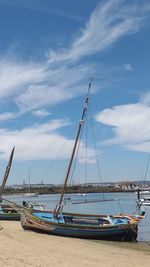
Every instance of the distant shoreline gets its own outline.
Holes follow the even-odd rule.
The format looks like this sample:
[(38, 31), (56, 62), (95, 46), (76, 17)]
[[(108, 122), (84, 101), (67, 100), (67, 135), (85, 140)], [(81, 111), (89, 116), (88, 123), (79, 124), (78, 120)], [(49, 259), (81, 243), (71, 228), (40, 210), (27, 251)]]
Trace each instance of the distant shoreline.
[[(76, 191), (78, 190), (69, 190), (69, 189), (65, 192), (68, 194), (78, 194), (95, 193), (134, 193), (137, 191), (135, 190), (116, 190), (110, 189), (112, 190), (106, 189), (107, 190), (95, 189), (87, 190), (85, 189), (81, 191), (82, 190)], [(52, 189), (54, 190), (47, 188), (49, 189), (44, 188), (40, 189), (41, 188), (35, 188), (31, 190), (30, 189), (30, 193), (38, 193), (39, 195), (48, 194), (60, 194), (61, 192), (61, 188), (57, 189)], [(11, 189), (13, 190), (4, 190), (6, 191), (2, 194), (5, 195), (19, 195), (29, 193), (25, 190), (17, 190)]]

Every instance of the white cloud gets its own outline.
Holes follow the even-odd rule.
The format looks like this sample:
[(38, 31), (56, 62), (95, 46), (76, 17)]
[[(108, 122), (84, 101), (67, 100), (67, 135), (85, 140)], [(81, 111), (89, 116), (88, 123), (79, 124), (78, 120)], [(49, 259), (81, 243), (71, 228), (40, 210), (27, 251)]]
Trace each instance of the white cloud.
[(45, 117), (51, 114), (51, 113), (45, 110), (46, 109), (42, 109), (40, 110), (36, 110), (32, 112), (33, 115), (41, 117)]
[(4, 59), (0, 59), (0, 98), (5, 97), (11, 96), (18, 93), (23, 90), (26, 85), (33, 83), (38, 83), (46, 79), (47, 75), (47, 72), (45, 67), (41, 65), (37, 65), (33, 63), (26, 63), (20, 62), (13, 60), (10, 61), (6, 58), (2, 58)]
[(38, 86), (31, 85), (33, 86), (29, 86), (27, 90), (22, 94), (15, 99), (16, 103), (20, 110), (24, 111), (23, 112), (31, 110), (44, 106), (48, 105), (52, 105), (64, 101), (62, 100), (66, 100), (66, 95), (64, 95), (62, 90), (61, 89), (54, 86), (53, 87), (45, 85), (36, 85)]
[[(15, 60), (10, 60), (6, 57), (0, 60), (0, 101), (4, 101), (2, 103), (9, 101), (9, 103), (15, 104), (18, 109), (17, 114), (13, 115), (14, 117), (35, 109), (39, 109), (56, 104), (69, 99), (77, 95), (82, 92), (83, 94), (82, 86), (84, 81), (84, 77), (88, 77), (89, 73), (96, 67), (93, 65), (87, 65), (69, 66), (54, 66), (52, 65), (48, 66), (46, 62), (41, 64), (28, 63), (22, 62)], [(6, 113), (12, 113), (12, 109), (11, 112), (7, 111)]]
[[(12, 131), (5, 129), (0, 129), (0, 138), (1, 142), (0, 151), (0, 158), (4, 159), (8, 159), (10, 152), (12, 147), (15, 146), (16, 148), (14, 159), (19, 161), (24, 160), (50, 160), (55, 159), (59, 153), (59, 159), (69, 159), (70, 157), (74, 142), (74, 140), (68, 139), (58, 133), (59, 129), (68, 125), (68, 121), (60, 120), (53, 120), (46, 124), (39, 124), (32, 127), (20, 130)], [(93, 163), (95, 154), (92, 148), (87, 148), (88, 160)], [(81, 142), (80, 149), (80, 158), (82, 161), (85, 156), (85, 146), (84, 142)], [(64, 146), (64, 149), (60, 152), (60, 151)]]
[(76, 96), (82, 92), (83, 93), (84, 92), (83, 87), (84, 77), (87, 76), (93, 66), (83, 66), (81, 65), (77, 67), (79, 68), (73, 67), (72, 68), (66, 67), (58, 67), (58, 69), (57, 70), (53, 69), (49, 69), (49, 80), (46, 84), (43, 80), (43, 84), (41, 83), (42, 84), (29, 85), (24, 92), (20, 93), (15, 99), (15, 102), (19, 108), (20, 111), (23, 112), (32, 111), (32, 110), (41, 108), (46, 106), (50, 106), (63, 102)]
[(0, 121), (3, 121), (12, 119), (16, 118), (17, 114), (9, 113), (11, 112), (8, 112), (0, 114)]
[(150, 152), (150, 123), (149, 125), (150, 117), (150, 108), (148, 105), (141, 103), (137, 103), (135, 104), (131, 104), (112, 107), (114, 108), (104, 110), (97, 115), (96, 118), (97, 121), (102, 123), (106, 125), (112, 126), (112, 128), (114, 132), (114, 137), (110, 139), (109, 139), (104, 143), (111, 144), (119, 144), (127, 147), (128, 149), (140, 151)]
[(102, 5), (101, 2), (96, 8), (92, 14), (84, 29), (80, 30), (80, 36), (75, 39), (68, 50), (64, 49), (58, 51), (50, 50), (47, 54), (50, 62), (57, 62), (65, 60), (76, 60), (82, 57), (91, 55), (99, 52), (107, 48), (121, 37), (131, 33), (137, 32), (143, 24), (144, 14), (150, 10), (145, 6), (149, 7), (149, 4), (141, 6), (137, 4), (133, 4), (127, 5), (125, 1), (115, 0), (110, 0), (108, 1), (104, 1)]

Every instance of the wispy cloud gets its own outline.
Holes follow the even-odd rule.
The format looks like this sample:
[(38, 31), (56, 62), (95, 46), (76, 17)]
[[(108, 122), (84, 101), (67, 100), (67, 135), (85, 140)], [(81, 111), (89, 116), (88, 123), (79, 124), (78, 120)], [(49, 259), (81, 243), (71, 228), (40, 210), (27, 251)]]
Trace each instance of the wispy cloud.
[(29, 111), (43, 107), (50, 106), (63, 102), (76, 96), (84, 92), (83, 86), (84, 82), (84, 76), (88, 77), (88, 73), (92, 71), (91, 70), (92, 66), (81, 65), (79, 66), (78, 64), (78, 68), (72, 66), (72, 68), (66, 67), (50, 68), (49, 67), (48, 72), (49, 80), (47, 81), (44, 80), (43, 83), (28, 85), (25, 90), (21, 93), (15, 98), (15, 102), (19, 108), (20, 111), (25, 112)]
[[(115, 0), (110, 0), (99, 3), (91, 15), (87, 23), (68, 48), (64, 47), (63, 51), (51, 50), (48, 54), (48, 58), (37, 64), (31, 61), (27, 62), (15, 60), (15, 56), (10, 59), (6, 56), (0, 58), (0, 101), (9, 99), (14, 106), (18, 109), (18, 113), (13, 114), (12, 110), (6, 110), (4, 114), (1, 114), (1, 118), (6, 119), (14, 116), (18, 116), (27, 112), (32, 112), (35, 110), (40, 110), (49, 106), (55, 105), (68, 100), (84, 92), (83, 88), (85, 88), (85, 78), (92, 74), (97, 74), (98, 63), (93, 64), (89, 63), (88, 56), (101, 52), (110, 46), (120, 38), (131, 33), (137, 32), (143, 24), (145, 16), (150, 9), (146, 10), (146, 6), (149, 7), (149, 4), (139, 5), (137, 0), (134, 4), (127, 5), (125, 1)], [(10, 1), (6, 0), (5, 4), (16, 5), (20, 3), (20, 1)], [(129, 63), (123, 66), (127, 70), (131, 70), (132, 67)], [(81, 64), (79, 61), (82, 57), (86, 57), (86, 61)], [(25, 5), (30, 6), (30, 1), (23, 1), (23, 6)], [(36, 2), (35, 1), (31, 1), (31, 5)], [(4, 3), (4, 1), (0, 0), (0, 3)]]
[[(43, 108), (49, 105), (50, 106), (67, 100), (81, 93), (83, 82), (84, 84), (84, 77), (88, 77), (88, 75), (93, 69), (93, 65), (78, 65), (78, 69), (76, 66), (72, 66), (70, 69), (69, 66), (49, 66), (46, 61), (45, 64), (35, 64), (31, 62), (29, 63), (12, 60), (11, 61), (6, 57), (0, 59), (0, 101), (8, 98), (11, 103), (15, 104), (18, 109), (18, 115), (41, 108)], [(7, 119), (7, 116), (3, 116), (3, 119)], [(17, 114), (15, 112), (14, 116), (15, 118)]]
[(43, 1), (39, 0), (4, 0), (0, 0), (0, 4), (12, 7), (17, 7), (21, 8), (35, 11), (45, 13), (50, 14), (61, 17), (73, 20), (79, 21), (83, 21), (83, 18), (74, 14), (69, 13), (62, 10), (57, 9), (53, 7), (52, 6), (52, 2), (50, 5), (45, 2), (43, 4)]
[(50, 50), (47, 54), (50, 62), (58, 62), (63, 60), (67, 61), (71, 60), (78, 60), (82, 57), (89, 56), (97, 53), (107, 48), (123, 36), (136, 32), (142, 27), (145, 14), (150, 10), (145, 6), (149, 7), (149, 4), (141, 6), (137, 4), (138, 2), (134, 4), (126, 5), (125, 1), (115, 0), (109, 0), (99, 4), (94, 11), (91, 16), (85, 27), (81, 30), (78, 38), (71, 44), (69, 49), (63, 49), (60, 51), (56, 51)]
[(149, 123), (150, 117), (150, 106), (142, 102), (138, 102), (140, 103), (117, 106), (113, 107), (114, 108), (104, 110), (97, 115), (96, 118), (97, 121), (106, 125), (112, 126), (113, 131), (114, 133), (114, 137), (110, 139), (105, 141), (105, 144), (118, 144), (124, 146), (129, 149), (132, 150), (147, 152), (150, 152), (150, 127)]
[(47, 111), (45, 110), (47, 109), (42, 109), (40, 110), (36, 110), (31, 113), (34, 115), (40, 117), (45, 117), (51, 115), (51, 113)]
[(28, 84), (37, 83), (39, 83), (47, 78), (48, 74), (45, 66), (40, 65), (32, 63), (18, 62), (20, 61), (10, 60), (6, 58), (0, 58), (0, 98), (14, 95), (21, 92), (21, 90), (25, 88)]

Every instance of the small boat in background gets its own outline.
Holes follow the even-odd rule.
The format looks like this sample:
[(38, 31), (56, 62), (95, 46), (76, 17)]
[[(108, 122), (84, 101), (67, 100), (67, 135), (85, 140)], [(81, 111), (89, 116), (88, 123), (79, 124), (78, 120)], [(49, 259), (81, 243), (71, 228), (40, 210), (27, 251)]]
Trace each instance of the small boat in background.
[(27, 185), (27, 191), (24, 193), (22, 195), (23, 198), (27, 198), (38, 197), (39, 193), (38, 195), (38, 192), (33, 193), (35, 192), (31, 192), (31, 188), (30, 175), (30, 169), (29, 167), (29, 172), (28, 177), (29, 175), (28, 179), (29, 181)]
[(24, 197), (26, 198), (30, 197), (28, 198), (33, 197), (38, 197), (38, 193), (23, 193), (22, 195), (23, 199)]
[(45, 210), (45, 205), (37, 203), (32, 202), (28, 201), (30, 202), (23, 201), (22, 204), (24, 207), (27, 207), (34, 210)]
[(20, 214), (14, 209), (8, 205), (5, 204), (1, 204), (0, 207), (0, 220), (6, 220), (15, 221), (19, 221), (20, 219)]
[(150, 189), (146, 189), (144, 190), (140, 190), (140, 193), (143, 197), (143, 195), (150, 196)]
[(149, 167), (150, 161), (150, 154), (148, 157), (147, 166), (146, 164), (146, 169), (142, 185), (142, 187), (137, 189), (137, 205), (140, 209), (141, 206), (150, 206), (150, 187), (149, 187), (144, 183), (146, 183), (147, 175)]
[(145, 206), (150, 206), (150, 191), (148, 190), (142, 190), (138, 189), (137, 192), (137, 205), (138, 207)]
[(141, 199), (137, 201), (137, 205), (140, 207), (141, 206), (150, 206), (150, 197), (146, 198), (148, 197), (143, 197), (145, 198), (141, 198)]

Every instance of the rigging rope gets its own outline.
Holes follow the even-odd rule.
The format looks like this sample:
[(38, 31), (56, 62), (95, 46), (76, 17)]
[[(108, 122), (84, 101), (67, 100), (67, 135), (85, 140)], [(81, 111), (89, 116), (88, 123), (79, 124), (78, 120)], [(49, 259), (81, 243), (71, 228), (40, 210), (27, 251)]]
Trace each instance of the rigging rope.
[[(56, 141), (52, 141), (44, 150), (43, 148), (39, 150), (39, 153), (41, 153), (44, 152), (42, 153), (46, 152), (51, 148), (52, 148), (55, 142)], [(28, 169), (34, 168), (32, 167), (36, 164), (37, 160), (33, 160), (35, 161), (33, 162), (30, 161), (29, 165), (27, 166), (29, 166)], [(22, 173), (21, 177), (23, 177), (23, 179), (26, 175), (26, 174), (23, 170)], [(62, 146), (60, 150), (61, 151), (65, 145), (67, 141), (65, 139), (65, 141)], [(59, 154), (57, 154), (55, 159), (53, 160), (55, 161), (57, 159), (60, 152), (57, 153)], [(45, 180), (45, 177), (44, 178)]]
[[(87, 147), (88, 143), (87, 138), (88, 140), (88, 124), (89, 118), (88, 113), (89, 111), (91, 115), (92, 114), (90, 108), (89, 108), (86, 115), (86, 119), (81, 131), (81, 134), (79, 140), (77, 149), (75, 158), (74, 163), (70, 177), (70, 184), (73, 179), (74, 171), (75, 173), (75, 168), (77, 161), (78, 156), (80, 147), (80, 142), (83, 135), (83, 131), (86, 123), (85, 143), (85, 157), (86, 161), (85, 168), (85, 179), (87, 184), (87, 168), (88, 152)], [(96, 163), (98, 176), (99, 178), (99, 180), (102, 184), (102, 178), (100, 166), (100, 162), (99, 164), (97, 149), (96, 140), (95, 136), (93, 123), (92, 123), (90, 119), (91, 127), (91, 132), (93, 140), (95, 153)], [(104, 191), (103, 193), (102, 191), (103, 197), (104, 200), (105, 198)], [(92, 115), (89, 116), (92, 117)]]
[[(96, 163), (97, 169), (99, 180), (102, 184), (103, 180), (102, 182), (102, 176), (101, 172), (100, 163), (98, 158), (97, 147), (95, 135), (94, 128), (92, 120), (90, 121), (91, 125), (91, 130), (93, 138), (95, 153)], [(93, 116), (93, 114), (91, 109), (89, 105), (89, 112), (91, 115), (92, 118)], [(105, 199), (105, 195), (103, 191), (102, 193), (103, 195), (103, 199)]]
[(42, 178), (43, 183), (46, 178), (47, 178), (46, 175), (52, 167), (53, 167), (56, 162), (56, 161), (60, 155), (63, 150), (64, 147), (67, 142), (66, 139), (62, 146), (58, 152), (56, 156), (53, 160), (49, 167), (48, 167), (46, 171), (43, 180)]

